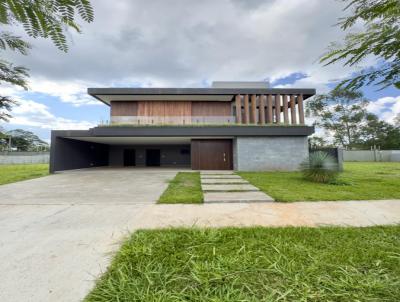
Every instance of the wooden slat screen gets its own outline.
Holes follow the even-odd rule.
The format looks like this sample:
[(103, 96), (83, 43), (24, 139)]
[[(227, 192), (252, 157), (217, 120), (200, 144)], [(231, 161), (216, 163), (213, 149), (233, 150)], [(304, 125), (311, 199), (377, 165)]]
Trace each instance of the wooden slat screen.
[(287, 124), (305, 124), (304, 113), (304, 104), (303, 95), (290, 95), (286, 94), (280, 95), (258, 95), (252, 94), (249, 101), (249, 95), (244, 95), (243, 102), (241, 96), (236, 95), (235, 100), (237, 123), (270, 124), (274, 123), (278, 124), (282, 123)]

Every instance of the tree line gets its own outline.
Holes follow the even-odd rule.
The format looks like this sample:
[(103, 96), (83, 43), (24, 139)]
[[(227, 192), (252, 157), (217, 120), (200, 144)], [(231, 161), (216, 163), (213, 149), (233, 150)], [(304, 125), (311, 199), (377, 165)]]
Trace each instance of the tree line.
[(367, 110), (368, 102), (359, 89), (371, 85), (381, 89), (388, 87), (400, 89), (400, 0), (340, 0), (346, 4), (344, 11), (352, 11), (345, 17), (339, 18), (338, 26), (347, 33), (343, 42), (334, 42), (328, 47), (328, 51), (322, 56), (320, 62), (325, 65), (335, 64), (341, 62), (346, 66), (359, 67), (363, 61), (373, 58), (379, 63), (373, 67), (361, 68), (349, 78), (341, 81), (330, 94), (318, 95), (308, 102), (306, 109), (309, 116), (315, 118), (314, 125), (323, 129), (333, 139), (329, 141), (326, 137), (314, 136), (310, 138), (310, 146), (315, 147), (321, 147), (329, 145), (338, 145), (350, 149), (358, 148), (363, 149), (374, 147), (384, 149), (400, 149), (400, 113), (390, 124)]
[(306, 115), (315, 119), (314, 124), (317, 127), (321, 127), (332, 140), (316, 135), (309, 138), (310, 146), (316, 148), (330, 146), (341, 146), (347, 149), (368, 149), (372, 148), (391, 149), (400, 149), (400, 115), (398, 115), (393, 124), (381, 119), (376, 115), (366, 110), (369, 102), (364, 96), (362, 92), (357, 90), (335, 89), (328, 94), (318, 95), (309, 100), (306, 105)]
[(18, 129), (7, 131), (0, 129), (0, 151), (49, 151), (49, 144), (41, 139), (33, 133), (29, 131)]

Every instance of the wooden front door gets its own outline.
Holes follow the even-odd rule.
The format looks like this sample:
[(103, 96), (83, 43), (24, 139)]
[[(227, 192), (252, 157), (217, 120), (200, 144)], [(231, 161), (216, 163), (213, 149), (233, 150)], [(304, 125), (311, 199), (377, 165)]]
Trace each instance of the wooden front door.
[(192, 169), (197, 170), (230, 170), (233, 168), (232, 157), (232, 140), (227, 140), (223, 139), (219, 140), (209, 140), (207, 139), (203, 140), (197, 139), (191, 140), (191, 157)]

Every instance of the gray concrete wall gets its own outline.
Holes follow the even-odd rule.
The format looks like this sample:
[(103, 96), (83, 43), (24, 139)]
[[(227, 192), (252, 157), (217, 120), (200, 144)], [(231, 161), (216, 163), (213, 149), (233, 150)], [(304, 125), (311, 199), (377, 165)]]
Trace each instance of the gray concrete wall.
[(104, 144), (82, 141), (60, 137), (56, 136), (54, 131), (52, 131), (51, 147), (50, 154), (50, 172), (52, 173), (56, 171), (94, 167), (105, 166), (109, 165), (109, 146)]
[(50, 153), (48, 152), (0, 152), (0, 165), (11, 164), (37, 164), (44, 163), (42, 164), (49, 163), (49, 161)]
[(291, 171), (298, 170), (300, 163), (308, 157), (309, 152), (307, 138), (306, 136), (295, 136), (291, 137), (237, 137), (234, 141), (234, 169), (241, 171)]
[[(124, 146), (110, 146), (109, 161), (110, 166), (123, 166), (123, 153), (126, 148), (136, 150), (136, 166), (145, 166), (146, 162), (146, 149), (160, 149), (161, 158), (160, 161), (161, 166), (190, 166), (191, 163), (190, 158), (190, 145), (176, 145), (178, 146), (170, 145), (139, 146), (129, 145)], [(181, 154), (181, 149), (188, 149), (189, 153), (185, 154)]]
[(400, 162), (400, 150), (376, 150), (375, 152), (371, 150), (344, 150), (343, 153), (344, 162), (349, 161), (372, 162), (376, 161), (381, 162)]

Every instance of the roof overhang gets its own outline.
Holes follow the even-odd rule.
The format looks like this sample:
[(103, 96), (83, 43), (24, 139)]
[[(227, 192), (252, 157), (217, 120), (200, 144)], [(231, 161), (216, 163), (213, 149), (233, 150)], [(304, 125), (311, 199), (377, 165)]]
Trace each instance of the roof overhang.
[(244, 95), (245, 94), (278, 94), (297, 95), (302, 94), (304, 99), (306, 99), (312, 96), (316, 93), (316, 89), (302, 88), (304, 89), (290, 88), (263, 88), (265, 89), (257, 88), (88, 88), (88, 94), (94, 97), (109, 106), (111, 101), (136, 101), (140, 100), (155, 101), (217, 101), (228, 102), (232, 101), (235, 95), (240, 94)]
[(307, 136), (314, 133), (314, 127), (305, 125), (287, 126), (261, 126), (255, 125), (241, 126), (238, 125), (234, 126), (131, 126), (115, 126), (97, 127), (86, 130), (52, 130), (52, 140), (54, 135), (55, 136), (73, 139), (79, 137), (154, 137), (188, 137), (192, 138), (197, 137), (230, 137), (251, 136), (255, 137), (260, 136)]
[[(117, 137), (111, 136), (107, 137), (101, 136), (102, 137), (90, 136), (78, 136), (76, 137), (66, 137), (75, 140), (83, 141), (113, 145), (135, 145), (139, 146), (146, 145), (144, 146), (152, 145), (150, 146), (165, 145), (191, 145), (191, 137), (129, 137), (131, 136), (125, 137)], [(228, 139), (233, 137), (218, 137), (218, 139)], [(201, 137), (204, 139), (209, 138), (216, 139), (216, 137)]]

